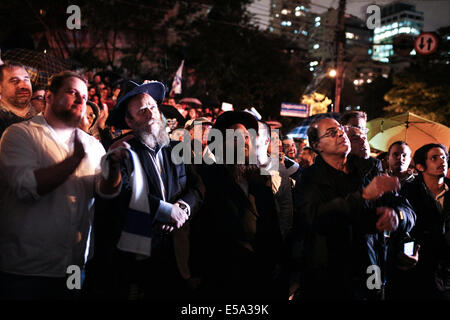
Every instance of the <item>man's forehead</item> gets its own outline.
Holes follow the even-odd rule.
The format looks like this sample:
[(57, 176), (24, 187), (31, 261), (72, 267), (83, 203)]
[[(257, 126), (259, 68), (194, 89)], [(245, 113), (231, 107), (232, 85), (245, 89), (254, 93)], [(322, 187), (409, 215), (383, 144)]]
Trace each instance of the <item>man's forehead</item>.
[(3, 70), (3, 75), (6, 79), (6, 77), (10, 79), (11, 78), (20, 76), (29, 78), (29, 74), (26, 70), (25, 68), (17, 66), (12, 66), (4, 69)]
[(363, 118), (359, 117), (353, 117), (355, 118), (351, 118), (348, 122), (348, 124), (354, 126), (365, 127), (366, 125), (366, 120)]
[(401, 145), (397, 144), (392, 147), (392, 150), (404, 152), (408, 152), (411, 153), (411, 151), (410, 147), (405, 144), (403, 144)]
[(316, 123), (315, 127), (318, 129), (327, 130), (330, 128), (333, 128), (338, 126), (339, 124), (336, 120), (328, 118), (324, 119), (323, 119)]
[(430, 157), (434, 155), (440, 155), (444, 154), (445, 156), (445, 153), (443, 149), (439, 147), (435, 147), (431, 149), (428, 152), (428, 157)]
[(157, 103), (155, 99), (148, 94), (146, 93), (141, 93), (131, 98), (130, 102), (133, 101), (138, 101), (144, 103), (152, 104), (157, 105)]
[(229, 129), (233, 129), (238, 130), (238, 129), (247, 131), (247, 129), (243, 124), (239, 123), (236, 123), (231, 125), (230, 124)]
[(86, 92), (87, 94), (87, 86), (85, 82), (80, 79), (76, 77), (68, 77), (64, 82), (63, 87), (70, 88), (76, 88)]

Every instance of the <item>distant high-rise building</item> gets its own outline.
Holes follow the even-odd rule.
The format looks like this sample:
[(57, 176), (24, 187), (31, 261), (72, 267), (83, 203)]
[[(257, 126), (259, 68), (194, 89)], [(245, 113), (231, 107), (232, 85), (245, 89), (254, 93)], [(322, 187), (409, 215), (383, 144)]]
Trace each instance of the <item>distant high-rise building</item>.
[(269, 28), (269, 31), (286, 37), (295, 41), (299, 47), (307, 49), (307, 40), (309, 36), (308, 27), (310, 12), (310, 0), (272, 0), (271, 7), (271, 24)]
[[(326, 12), (319, 14), (314, 14), (310, 16), (309, 31), (310, 35), (309, 40), (309, 52), (311, 57), (325, 63), (331, 61), (335, 61), (336, 57), (336, 34), (338, 10), (330, 7)], [(346, 14), (344, 22), (345, 34), (345, 60), (350, 60), (357, 56), (362, 59), (370, 57), (371, 51), (371, 41), (372, 31), (367, 28), (364, 21), (350, 14)]]
[(415, 6), (413, 5), (401, 2), (395, 2), (381, 7), (381, 26), (374, 29), (373, 46), (372, 59), (384, 62), (389, 62), (390, 57), (394, 56), (394, 48), (393, 43), (395, 38), (400, 35), (410, 35), (414, 37), (422, 33), (424, 16), (423, 12), (416, 11)]
[(272, 0), (255, 0), (248, 5), (247, 10), (251, 16), (251, 20), (252, 24), (256, 26), (261, 30), (266, 30), (269, 28), (271, 19), (271, 6)]
[(309, 35), (308, 28), (310, 9), (310, 0), (254, 0), (248, 7), (249, 12), (252, 16), (252, 21), (254, 25), (259, 27), (259, 29), (266, 30), (277, 35), (284, 36), (293, 42), (296, 47), (300, 48), (307, 49), (307, 40)]

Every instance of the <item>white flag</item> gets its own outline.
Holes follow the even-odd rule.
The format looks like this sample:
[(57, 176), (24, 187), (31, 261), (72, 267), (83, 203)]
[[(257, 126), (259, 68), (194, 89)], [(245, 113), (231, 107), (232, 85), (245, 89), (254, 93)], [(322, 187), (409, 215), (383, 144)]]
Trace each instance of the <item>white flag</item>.
[(174, 77), (170, 94), (172, 97), (176, 94), (181, 94), (182, 92), (182, 73), (184, 64), (184, 60), (182, 60), (181, 64), (178, 69)]

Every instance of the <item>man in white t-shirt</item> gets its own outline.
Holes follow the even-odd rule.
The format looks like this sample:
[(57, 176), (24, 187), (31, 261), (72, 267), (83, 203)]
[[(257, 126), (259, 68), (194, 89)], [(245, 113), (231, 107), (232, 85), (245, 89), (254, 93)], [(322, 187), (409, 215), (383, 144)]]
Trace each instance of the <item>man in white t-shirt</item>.
[[(47, 106), (43, 114), (38, 115), (29, 120), (11, 126), (4, 132), (0, 144), (0, 298), (15, 299), (47, 299), (68, 297), (67, 273), (78, 275), (75, 271), (84, 265), (93, 210), (95, 181), (100, 169), (100, 159), (105, 153), (104, 148), (96, 139), (77, 128), (86, 110), (87, 91), (86, 80), (74, 72), (66, 71), (52, 77), (46, 98)], [(71, 284), (77, 285), (80, 279), (73, 278)]]

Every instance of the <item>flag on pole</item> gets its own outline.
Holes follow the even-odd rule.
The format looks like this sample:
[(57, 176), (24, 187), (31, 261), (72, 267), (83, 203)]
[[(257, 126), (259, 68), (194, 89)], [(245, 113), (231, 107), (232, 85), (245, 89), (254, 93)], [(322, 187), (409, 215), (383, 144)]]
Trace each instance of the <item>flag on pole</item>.
[(171, 90), (169, 96), (174, 98), (175, 94), (181, 94), (182, 92), (182, 75), (184, 63), (184, 61), (183, 59), (174, 77)]

